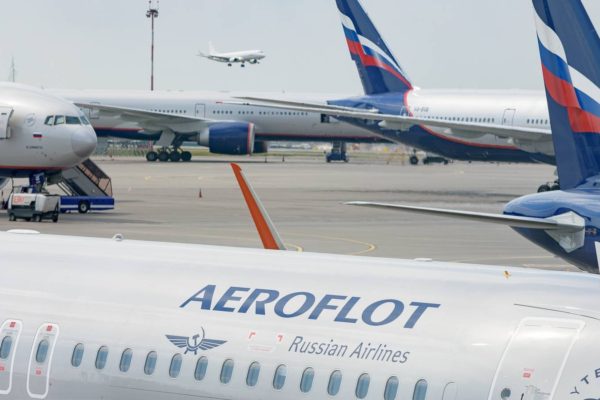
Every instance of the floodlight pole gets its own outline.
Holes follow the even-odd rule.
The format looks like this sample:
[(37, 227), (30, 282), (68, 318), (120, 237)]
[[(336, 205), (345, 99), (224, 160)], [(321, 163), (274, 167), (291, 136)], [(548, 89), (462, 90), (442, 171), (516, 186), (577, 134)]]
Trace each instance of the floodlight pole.
[(156, 7), (153, 7), (153, 0), (149, 0), (149, 8), (146, 13), (146, 17), (151, 19), (151, 67), (150, 88), (152, 92), (154, 89), (154, 22), (155, 18), (158, 18), (159, 12), (158, 10), (159, 2), (157, 1)]

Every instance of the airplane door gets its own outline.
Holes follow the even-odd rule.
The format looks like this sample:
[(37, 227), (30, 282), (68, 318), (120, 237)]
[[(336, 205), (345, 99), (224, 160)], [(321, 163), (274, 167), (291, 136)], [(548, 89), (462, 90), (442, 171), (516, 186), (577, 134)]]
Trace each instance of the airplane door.
[(30, 397), (36, 399), (43, 399), (48, 395), (50, 374), (52, 361), (54, 350), (59, 333), (59, 328), (56, 324), (46, 323), (41, 326), (38, 330), (34, 340), (29, 362), (27, 377), (27, 391)]
[(15, 320), (6, 320), (0, 328), (0, 395), (7, 395), (11, 393), (14, 368), (14, 363), (15, 355), (18, 345), (22, 329), (22, 322)]
[(205, 111), (206, 107), (205, 104), (196, 104), (195, 107), (195, 116), (199, 118), (205, 118)]
[(10, 119), (14, 110), (10, 107), (0, 107), (0, 139), (7, 139), (11, 137), (11, 130), (9, 124)]
[(557, 385), (570, 352), (584, 325), (582, 321), (555, 319), (527, 318), (522, 321), (507, 346), (501, 360), (494, 379), (488, 400), (552, 400)]
[(505, 109), (503, 115), (502, 121), (502, 125), (507, 125), (512, 126), (513, 124), (516, 111), (516, 109)]

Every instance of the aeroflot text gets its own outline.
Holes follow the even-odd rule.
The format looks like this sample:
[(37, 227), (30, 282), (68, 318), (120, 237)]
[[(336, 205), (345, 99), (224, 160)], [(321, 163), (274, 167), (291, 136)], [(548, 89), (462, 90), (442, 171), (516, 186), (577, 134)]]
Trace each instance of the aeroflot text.
[(294, 318), (308, 315), (308, 320), (327, 319), (341, 323), (357, 323), (359, 320), (368, 325), (373, 326), (387, 325), (396, 321), (404, 314), (404, 328), (412, 330), (428, 309), (439, 309), (440, 304), (413, 301), (408, 304), (409, 308), (405, 310), (405, 303), (396, 299), (383, 299), (369, 303), (362, 301), (360, 297), (330, 294), (320, 296), (304, 291), (284, 294), (277, 290), (269, 289), (254, 289), (246, 287), (228, 287), (220, 297), (215, 297), (216, 285), (207, 285), (182, 303), (179, 307), (184, 308), (199, 303), (200, 309), (224, 312), (251, 313), (258, 315), (265, 315), (272, 312), (282, 318)]

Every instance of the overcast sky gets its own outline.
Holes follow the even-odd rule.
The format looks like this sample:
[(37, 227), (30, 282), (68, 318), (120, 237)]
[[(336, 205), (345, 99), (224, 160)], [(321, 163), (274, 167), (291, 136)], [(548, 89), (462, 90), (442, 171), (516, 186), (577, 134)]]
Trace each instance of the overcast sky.
[[(354, 66), (349, 57), (334, 0), (162, 0), (156, 26), (156, 85), (157, 89), (220, 90), (357, 93), (362, 91)], [(396, 57), (416, 85), (425, 88), (500, 88), (542, 89), (539, 62), (531, 2), (526, 0), (364, 0), (363, 4)], [(147, 0), (14, 0), (3, 2), (0, 34), (3, 39), (0, 48), (0, 79), (6, 79), (9, 75), (11, 56), (15, 58), (18, 82), (54, 88), (106, 89), (149, 89), (150, 22), (145, 16)], [(219, 52), (259, 48), (268, 54), (263, 64), (232, 68), (195, 56), (200, 49), (205, 50), (210, 39)], [(583, 0), (594, 22), (600, 28), (600, 0)]]

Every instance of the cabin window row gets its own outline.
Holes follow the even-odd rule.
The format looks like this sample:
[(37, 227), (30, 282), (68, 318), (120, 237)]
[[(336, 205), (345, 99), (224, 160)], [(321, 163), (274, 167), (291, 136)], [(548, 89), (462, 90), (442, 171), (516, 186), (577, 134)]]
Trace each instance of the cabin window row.
[[(365, 399), (369, 392), (371, 380), (369, 373), (363, 373), (358, 377), (354, 391), (357, 399)], [(331, 396), (337, 396), (342, 384), (343, 373), (339, 370), (334, 370), (329, 376), (327, 384), (327, 393)], [(285, 386), (288, 374), (287, 365), (281, 364), (275, 370), (271, 384), (274, 390), (282, 390)], [(299, 390), (303, 393), (309, 393), (312, 389), (315, 376), (315, 371), (311, 366), (303, 370), (300, 381)], [(399, 387), (398, 377), (392, 376), (387, 379), (382, 396), (383, 400), (396, 400)], [(261, 369), (261, 364), (255, 360), (249, 366), (246, 372), (245, 382), (248, 387), (255, 387), (259, 380)], [(230, 383), (234, 372), (235, 362), (231, 359), (226, 359), (221, 366), (219, 377), (220, 382), (224, 384)], [(102, 370), (106, 367), (109, 353), (108, 346), (100, 346), (96, 353), (94, 365), (97, 370)], [(205, 378), (208, 366), (208, 358), (203, 356), (196, 361), (193, 375), (195, 380), (200, 381)], [(124, 373), (129, 372), (133, 359), (133, 350), (128, 348), (122, 351), (119, 361), (119, 370)], [(171, 357), (168, 374), (172, 378), (179, 377), (182, 367), (183, 359), (181, 354), (177, 353)], [(143, 371), (147, 375), (152, 375), (155, 371), (158, 360), (157, 351), (151, 351), (146, 354)], [(83, 344), (79, 343), (74, 347), (71, 359), (72, 366), (76, 368), (81, 367), (85, 348)], [(424, 400), (427, 392), (427, 381), (419, 380), (415, 386), (412, 400)], [(48, 341), (42, 340), (38, 346), (36, 354), (36, 361), (43, 363), (46, 357), (48, 349)], [(0, 359), (7, 358), (12, 346), (12, 338), (6, 336), (0, 345)]]
[(475, 117), (458, 117), (436, 116), (427, 115), (423, 116), (415, 115), (415, 117), (433, 120), (446, 121), (462, 122), (485, 123), (494, 123), (496, 122), (495, 118), (485, 117), (487, 118)]
[(549, 120), (547, 119), (527, 119), (526, 122), (527, 124), (531, 124), (538, 125), (543, 124), (547, 125), (549, 122)]
[[(303, 112), (281, 111), (257, 111), (256, 114), (259, 115), (275, 115), (298, 116), (307, 116), (308, 114), (307, 112)], [(234, 114), (234, 111), (224, 110), (213, 110), (211, 114), (216, 114), (221, 115), (225, 114), (230, 115)], [(240, 115), (255, 115), (255, 111), (238, 111), (237, 114)]]

